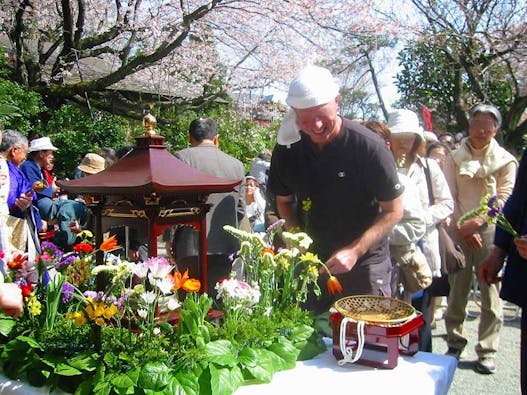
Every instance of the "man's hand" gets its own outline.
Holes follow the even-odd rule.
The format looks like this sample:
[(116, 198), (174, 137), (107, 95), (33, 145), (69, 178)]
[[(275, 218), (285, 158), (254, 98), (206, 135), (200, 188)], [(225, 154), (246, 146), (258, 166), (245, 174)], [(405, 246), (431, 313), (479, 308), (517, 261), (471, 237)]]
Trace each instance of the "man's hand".
[(22, 313), (23, 309), (23, 301), (22, 294), (20, 288), (16, 284), (12, 283), (4, 283), (0, 285), (0, 309), (7, 315), (17, 317)]
[(458, 228), (458, 234), (464, 239), (478, 232), (481, 227), (485, 224), (485, 220), (481, 218), (477, 217), (466, 221)]
[(499, 281), (498, 274), (503, 266), (506, 254), (505, 255), (505, 251), (495, 246), (488, 255), (479, 266), (477, 274), (479, 281), (489, 286)]
[(356, 247), (352, 246), (343, 248), (335, 252), (325, 263), (328, 268), (332, 274), (340, 274), (345, 273), (351, 270), (355, 265), (360, 256), (358, 252)]
[(523, 259), (527, 259), (527, 235), (523, 235), (519, 237), (514, 239), (514, 243), (517, 249), (519, 254)]
[(31, 195), (27, 196), (26, 194), (22, 194), (15, 200), (15, 204), (19, 209), (24, 210), (26, 210), (32, 203), (32, 197)]
[(483, 241), (481, 236), (479, 233), (475, 233), (463, 238), (464, 243), (465, 243), (469, 250), (474, 251), (481, 249), (483, 246)]

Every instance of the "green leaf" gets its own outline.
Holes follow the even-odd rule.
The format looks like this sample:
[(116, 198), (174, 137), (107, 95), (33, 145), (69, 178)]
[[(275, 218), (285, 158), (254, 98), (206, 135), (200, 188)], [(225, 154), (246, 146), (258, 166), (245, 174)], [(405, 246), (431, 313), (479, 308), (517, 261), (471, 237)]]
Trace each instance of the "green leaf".
[(165, 364), (158, 362), (151, 362), (142, 367), (137, 382), (139, 386), (145, 389), (150, 389), (155, 391), (159, 391), (163, 389), (168, 383), (170, 370)]
[(164, 391), (165, 394), (170, 395), (199, 395), (199, 387), (198, 378), (193, 374), (189, 372), (183, 373), (177, 373), (169, 378), (169, 382), (167, 386)]
[(213, 364), (209, 365), (211, 380), (210, 384), (211, 386), (211, 393), (215, 395), (230, 395), (234, 393), (236, 389), (242, 385), (244, 380), (240, 369), (236, 366), (229, 368), (218, 368)]
[(250, 375), (250, 379), (257, 382), (266, 383), (270, 382), (275, 371), (275, 368), (273, 363), (273, 359), (269, 354), (276, 355), (267, 350), (246, 348), (241, 351), (238, 359), (243, 371), (247, 371)]
[(297, 358), (300, 361), (307, 360), (311, 359), (327, 350), (326, 344), (324, 342), (322, 338), (318, 332), (314, 332), (311, 336), (307, 341), (295, 344), (295, 347), (299, 348), (300, 352)]
[(68, 364), (80, 370), (88, 371), (92, 371), (96, 369), (100, 362), (98, 355), (92, 352), (86, 351), (84, 352), (80, 352), (67, 360)]
[(66, 363), (58, 363), (55, 368), (55, 373), (62, 376), (74, 376), (82, 374), (82, 372)]
[(282, 337), (278, 343), (273, 343), (268, 349), (277, 355), (278, 355), (281, 360), (281, 369), (293, 369), (296, 365), (296, 361), (299, 351), (291, 342)]
[(6, 314), (0, 313), (0, 334), (7, 337), (10, 333), (12, 329), (16, 326), (16, 320), (11, 317), (4, 315)]
[(140, 369), (136, 368), (127, 372), (123, 374), (118, 375), (111, 380), (111, 383), (114, 388), (114, 390), (120, 394), (131, 394), (135, 393), (135, 387), (137, 383), (139, 375)]
[(235, 350), (231, 342), (227, 340), (217, 340), (212, 342), (206, 343), (205, 348), (205, 360), (216, 363), (216, 364), (226, 366), (231, 366), (235, 365), (237, 361), (235, 355)]
[(303, 324), (305, 325), (300, 325), (296, 326), (293, 328), (288, 336), (288, 339), (293, 343), (301, 342), (305, 341), (313, 334), (314, 330), (315, 329), (311, 326), (307, 325)]

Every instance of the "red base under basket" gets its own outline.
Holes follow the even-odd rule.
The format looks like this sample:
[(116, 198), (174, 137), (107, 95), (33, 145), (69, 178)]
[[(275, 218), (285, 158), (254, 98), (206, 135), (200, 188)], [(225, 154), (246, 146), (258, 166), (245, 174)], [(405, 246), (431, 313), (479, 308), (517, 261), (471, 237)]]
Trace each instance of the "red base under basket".
[[(389, 326), (380, 326), (372, 324), (365, 324), (364, 329), (364, 335), (365, 341), (363, 353), (357, 363), (374, 367), (392, 369), (397, 366), (398, 358), (400, 354), (409, 355), (414, 355), (418, 350), (418, 343), (419, 337), (418, 330), (424, 323), (421, 313), (401, 324)], [(343, 355), (340, 349), (340, 327), (343, 316), (339, 313), (333, 313), (330, 317), (330, 321), (333, 331), (333, 354), (337, 360), (343, 359)], [(348, 321), (346, 331), (346, 340), (352, 344), (352, 348), (356, 348), (358, 336), (357, 335), (357, 323)]]

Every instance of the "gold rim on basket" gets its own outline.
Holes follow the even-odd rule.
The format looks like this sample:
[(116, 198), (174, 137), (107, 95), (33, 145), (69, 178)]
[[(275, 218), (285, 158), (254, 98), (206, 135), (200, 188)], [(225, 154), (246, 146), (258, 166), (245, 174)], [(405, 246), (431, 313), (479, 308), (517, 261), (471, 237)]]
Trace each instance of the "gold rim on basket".
[(356, 295), (342, 298), (336, 301), (334, 305), (338, 312), (342, 315), (357, 321), (362, 321), (373, 324), (391, 324), (400, 323), (408, 320), (416, 314), (416, 310), (409, 304), (399, 300), (382, 296), (364, 295)]

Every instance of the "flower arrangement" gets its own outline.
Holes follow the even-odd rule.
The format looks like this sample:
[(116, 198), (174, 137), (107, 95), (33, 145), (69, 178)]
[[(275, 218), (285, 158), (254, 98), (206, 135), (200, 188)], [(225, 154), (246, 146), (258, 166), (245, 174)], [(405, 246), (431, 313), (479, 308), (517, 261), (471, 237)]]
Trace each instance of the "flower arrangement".
[(502, 212), (502, 208), (496, 195), (487, 194), (481, 199), (480, 204), (477, 208), (466, 213), (461, 217), (459, 219), (457, 223), (458, 227), (468, 220), (477, 217), (482, 217), (490, 224), (495, 224), (503, 229), (514, 237), (518, 237), (518, 233), (513, 227)]
[[(292, 248), (274, 252), (271, 246), (275, 226), (257, 241), (253, 236), (233, 229), (228, 230), (244, 239), (239, 255), (246, 260), (246, 277), (226, 279), (217, 284), (219, 299), (215, 301), (205, 294), (198, 294), (201, 284), (186, 272), (182, 273), (164, 257), (155, 257), (142, 262), (129, 262), (111, 253), (117, 246), (116, 239), (110, 238), (95, 249), (90, 232), (82, 234), (82, 241), (74, 247), (72, 253), (63, 253), (51, 243), (43, 243), (41, 255), (32, 263), (24, 254), (6, 258), (5, 281), (18, 283), (24, 294), (24, 313), (17, 319), (0, 314), (0, 356), (5, 376), (24, 380), (35, 386), (47, 385), (51, 391), (55, 389), (80, 394), (106, 394), (145, 393), (230, 394), (246, 382), (269, 382), (276, 371), (294, 367), (297, 359), (310, 358), (324, 350), (325, 346), (313, 329), (313, 320), (309, 313), (301, 309), (300, 303), (305, 300), (310, 285), (315, 287), (321, 262), (306, 250), (311, 242), (306, 234), (284, 234)], [(104, 253), (104, 263), (96, 266), (95, 253)]]

